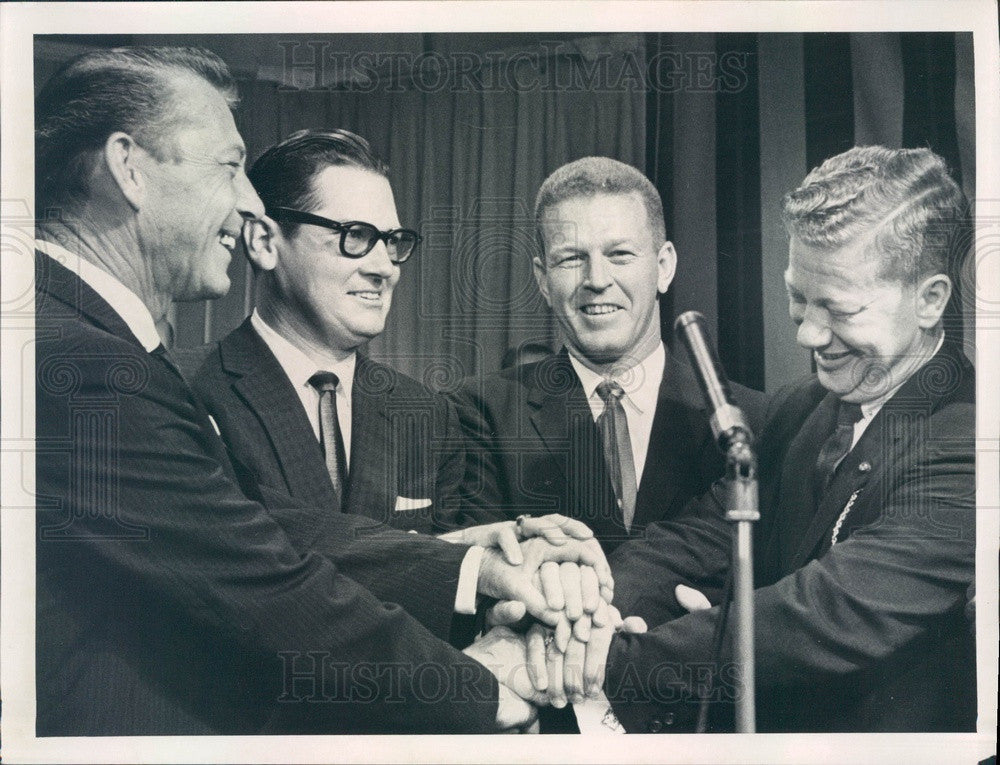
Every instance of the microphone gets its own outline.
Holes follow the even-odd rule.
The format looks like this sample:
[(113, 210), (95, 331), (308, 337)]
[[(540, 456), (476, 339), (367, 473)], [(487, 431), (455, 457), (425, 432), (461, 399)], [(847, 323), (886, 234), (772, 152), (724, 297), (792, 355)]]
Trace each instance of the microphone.
[(720, 362), (707, 336), (704, 317), (698, 311), (689, 311), (680, 315), (675, 321), (674, 330), (681, 336), (694, 366), (700, 387), (711, 412), (710, 423), (713, 434), (720, 449), (726, 454), (732, 446), (741, 443), (746, 446), (752, 446), (753, 434), (741, 410), (733, 404), (728, 383)]

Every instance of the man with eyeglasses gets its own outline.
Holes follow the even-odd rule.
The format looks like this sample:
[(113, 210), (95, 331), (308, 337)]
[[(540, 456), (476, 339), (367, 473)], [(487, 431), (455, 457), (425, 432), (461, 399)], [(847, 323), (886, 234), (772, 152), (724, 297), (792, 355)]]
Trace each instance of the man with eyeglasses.
[[(556, 515), (456, 529), (458, 490), (466, 463), (454, 405), (415, 380), (367, 357), (361, 347), (382, 332), (403, 264), (413, 256), (420, 239), (418, 232), (400, 226), (387, 168), (364, 139), (346, 130), (300, 130), (261, 154), (247, 174), (265, 207), (265, 214), (247, 222), (242, 237), (256, 280), (256, 307), (243, 324), (220, 341), (178, 356), (228, 448), (243, 490), (264, 503), (301, 552), (325, 550), (331, 516), (341, 513), (366, 516), (399, 529), (442, 534), (447, 541), (501, 548), (510, 562), (518, 561), (517, 540), (540, 535), (556, 545), (569, 537), (597, 547), (592, 532), (583, 522)], [(545, 563), (546, 596), (565, 587), (579, 593), (585, 623), (608, 628), (621, 617), (608, 611), (611, 593), (580, 567)], [(408, 610), (419, 620), (436, 619), (437, 608), (401, 564), (391, 588), (411, 588)], [(454, 618), (451, 624), (450, 641), (460, 647), (473, 640), (473, 619)], [(491, 621), (516, 622), (525, 611), (508, 600), (491, 614)], [(287, 494), (312, 510), (287, 509), (281, 498)], [(465, 649), (480, 659), (491, 643)], [(474, 605), (471, 592), (459, 613), (469, 613)], [(567, 620), (559, 643), (570, 640)], [(586, 642), (589, 627), (574, 626)], [(566, 609), (574, 624), (581, 615)], [(550, 582), (556, 569), (559, 585)]]
[(451, 407), (416, 381), (359, 353), (365, 343), (382, 333), (403, 263), (412, 256), (421, 237), (415, 231), (401, 227), (386, 169), (363, 138), (343, 130), (298, 132), (264, 152), (248, 173), (264, 203), (267, 214), (244, 227), (244, 243), (256, 277), (256, 307), (248, 319), (209, 351), (190, 378), (234, 455), (243, 489), (258, 496), (275, 487), (318, 508), (316, 517), (297, 517), (291, 526), (304, 537), (315, 536), (322, 508), (369, 516), (399, 528), (427, 532), (447, 526), (445, 507), (462, 477), (462, 452), (454, 450), (456, 421)]
[[(245, 220), (265, 220), (249, 234), (298, 241), (323, 228), (281, 235), (244, 172), (245, 147), (233, 119), (236, 85), (224, 62), (208, 51), (185, 48), (120, 48), (88, 52), (62, 66), (36, 97), (35, 183), (38, 218), (35, 261), (36, 561), (35, 732), (37, 736), (393, 732), (489, 732), (528, 724), (536, 696), (528, 680), (475, 644), (461, 653), (446, 641), (456, 613), (470, 613), (476, 594), (506, 599), (547, 623), (564, 623), (533, 580), (546, 563), (580, 562), (611, 588), (609, 571), (594, 541), (529, 539), (516, 546), (521, 564), (501, 552), (404, 533), (362, 516), (336, 512), (316, 513), (313, 503), (261, 481), (255, 491), (240, 490), (241, 456), (227, 448), (156, 331), (172, 301), (222, 297), (230, 286), (226, 271)], [(323, 325), (345, 338), (379, 330), (405, 237), (391, 234), (363, 258), (340, 255), (340, 233), (331, 231), (332, 248), (315, 254), (312, 278), (323, 280), (326, 296), (357, 301), (352, 314), (325, 314)], [(366, 220), (383, 230), (399, 227), (384, 178), (352, 166), (351, 193), (377, 200), (377, 207), (333, 212), (325, 188), (298, 186), (322, 194), (301, 207), (341, 221)], [(319, 394), (329, 467), (340, 468), (333, 390), (325, 378)], [(271, 262), (282, 254), (253, 248), (283, 290), (305, 288), (298, 275)], [(299, 317), (264, 313), (280, 330), (306, 334)], [(286, 248), (284, 255), (308, 266), (308, 252)], [(304, 409), (299, 420), (318, 450)], [(260, 396), (260, 388), (239, 387), (241, 394)], [(336, 267), (322, 271), (323, 256)]]

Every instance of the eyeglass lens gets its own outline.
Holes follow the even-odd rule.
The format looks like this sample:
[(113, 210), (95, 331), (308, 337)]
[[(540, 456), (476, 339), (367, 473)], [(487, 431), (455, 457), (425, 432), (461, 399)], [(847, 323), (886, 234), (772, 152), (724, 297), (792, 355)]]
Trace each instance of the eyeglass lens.
[[(373, 248), (381, 236), (381, 232), (374, 226), (360, 222), (356, 222), (347, 227), (344, 233), (344, 250), (351, 255), (364, 255)], [(391, 233), (386, 240), (386, 245), (390, 256), (395, 260), (403, 260), (407, 258), (416, 243), (416, 237), (409, 231), (397, 231)]]

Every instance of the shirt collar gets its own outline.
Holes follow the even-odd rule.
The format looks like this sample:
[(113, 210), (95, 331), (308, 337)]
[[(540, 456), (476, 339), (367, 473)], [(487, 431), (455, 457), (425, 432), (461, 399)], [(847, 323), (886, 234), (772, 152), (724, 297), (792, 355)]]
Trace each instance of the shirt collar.
[(309, 378), (318, 371), (327, 371), (336, 374), (339, 381), (338, 390), (342, 391), (349, 403), (351, 398), (357, 354), (353, 353), (341, 361), (323, 360), (315, 360), (280, 334), (266, 323), (255, 308), (251, 315), (251, 324), (274, 355), (290, 380), (294, 387), (309, 386)]
[(37, 249), (55, 260), (75, 274), (92, 289), (119, 315), (148, 353), (162, 344), (154, 320), (148, 308), (138, 296), (109, 272), (82, 257), (67, 250), (54, 242), (43, 240), (36, 240), (35, 245)]
[[(884, 405), (912, 376), (912, 374), (877, 399), (860, 405), (863, 419), (868, 420), (872, 419), (880, 410)], [(932, 354), (927, 357), (928, 361), (936, 355), (940, 350), (944, 340), (944, 333), (942, 333)]]
[[(663, 344), (659, 342), (654, 350), (638, 364), (613, 377), (623, 388), (625, 397), (640, 413), (654, 410), (659, 394), (659, 390), (665, 367), (666, 358)], [(570, 361), (583, 387), (588, 400), (594, 395), (597, 387), (606, 378), (589, 368), (569, 352)]]

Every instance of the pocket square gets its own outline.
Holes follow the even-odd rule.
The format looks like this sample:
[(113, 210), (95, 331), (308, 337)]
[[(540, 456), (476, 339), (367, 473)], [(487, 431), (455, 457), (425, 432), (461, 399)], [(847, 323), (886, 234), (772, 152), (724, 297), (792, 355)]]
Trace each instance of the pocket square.
[(415, 510), (427, 507), (432, 504), (432, 499), (428, 498), (413, 498), (397, 496), (394, 509), (395, 512)]

